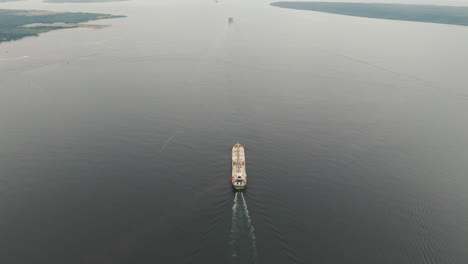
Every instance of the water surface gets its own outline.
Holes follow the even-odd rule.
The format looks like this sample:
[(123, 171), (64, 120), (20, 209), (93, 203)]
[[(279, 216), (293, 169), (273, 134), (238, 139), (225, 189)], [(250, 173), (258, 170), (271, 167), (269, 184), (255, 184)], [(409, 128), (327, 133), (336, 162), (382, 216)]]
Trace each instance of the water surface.
[[(468, 100), (466, 67), (468, 40), (468, 28), (449, 25), (380, 20), (276, 8), (266, 1), (214, 1), (172, 0), (84, 4), (55, 4), (32, 0), (4, 3), (1, 8), (121, 14), (128, 18), (101, 21), (112, 26), (101, 30), (85, 29), (66, 29), (0, 45), (0, 234), (0, 262), (12, 264), (39, 263), (234, 263), (232, 237), (243, 243), (241, 258), (261, 263), (392, 263), (407, 264), (444, 263), (467, 264), (468, 210), (467, 178), (468, 140)], [(232, 211), (236, 197), (229, 184), (231, 147), (238, 139), (246, 148), (249, 188), (242, 196), (247, 210)], [(238, 227), (241, 233), (233, 232), (233, 223)], [(226, 23), (231, 15), (236, 23)]]

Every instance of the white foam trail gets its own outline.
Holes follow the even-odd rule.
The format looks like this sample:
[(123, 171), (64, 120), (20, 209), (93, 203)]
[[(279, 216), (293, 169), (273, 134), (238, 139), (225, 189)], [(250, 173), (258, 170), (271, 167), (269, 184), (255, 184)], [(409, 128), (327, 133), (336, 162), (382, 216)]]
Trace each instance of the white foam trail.
[(244, 264), (258, 264), (258, 257), (254, 232), (254, 230), (247, 207), (246, 201), (242, 193), (236, 192), (233, 203), (232, 212), (233, 213), (230, 240), (231, 251), (233, 264), (241, 263)]
[(238, 232), (237, 225), (237, 218), (238, 200), (238, 194), (236, 191), (235, 196), (233, 201), (232, 212), (232, 221), (230, 239), (230, 244), (232, 252), (232, 257), (236, 257), (238, 253), (236, 249), (236, 233)]
[(237, 213), (236, 213), (238, 205), (238, 194), (236, 191), (233, 203), (232, 211), (233, 215), (232, 218), (231, 236), (231, 240), (230, 244), (233, 245), (235, 241), (234, 241), (235, 239), (233, 235), (232, 234), (236, 232), (237, 230), (236, 222), (237, 218)]
[(233, 205), (233, 212), (236, 211), (238, 204), (238, 194), (236, 191)]
[(243, 193), (241, 193), (241, 197), (245, 210), (247, 221), (249, 231), (249, 235), (251, 239), (252, 243), (252, 247), (254, 255), (254, 262), (257, 263), (257, 255), (258, 257), (256, 246), (256, 240), (254, 232), (254, 228), (252, 224), (248, 209), (246, 201), (244, 195), (243, 197)]
[(6, 61), (17, 60), (29, 58), (29, 56), (24, 56), (20, 57), (7, 59), (0, 59), (0, 61)]
[(176, 135), (175, 133), (173, 136), (172, 136), (167, 140), (166, 141), (162, 147), (160, 151), (160, 153), (163, 152), (168, 145)]

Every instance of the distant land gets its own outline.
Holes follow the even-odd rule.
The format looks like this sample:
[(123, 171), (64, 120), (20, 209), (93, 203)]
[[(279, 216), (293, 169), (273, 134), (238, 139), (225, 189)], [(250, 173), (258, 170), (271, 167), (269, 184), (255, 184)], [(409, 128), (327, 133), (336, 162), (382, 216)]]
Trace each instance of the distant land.
[(0, 2), (4, 2), (17, 1), (22, 1), (20, 0), (0, 0)]
[(304, 10), (309, 10), (344, 15), (372, 18), (411, 21), (426, 22), (433, 23), (448, 24), (468, 26), (468, 7), (456, 6), (415, 5), (405, 4), (364, 3), (352, 3), (330, 2), (275, 2), (270, 4), (277, 7)]
[(0, 42), (16, 40), (29, 36), (38, 36), (38, 34), (53, 30), (77, 27), (99, 28), (106, 27), (103, 25), (99, 25), (79, 24), (82, 23), (94, 20), (114, 18), (125, 17), (106, 14), (90, 13), (78, 13), (56, 12), (33, 10), (18, 10), (0, 9)]
[(107, 2), (114, 2), (129, 1), (127, 0), (46, 0), (43, 2), (56, 3), (90, 3)]

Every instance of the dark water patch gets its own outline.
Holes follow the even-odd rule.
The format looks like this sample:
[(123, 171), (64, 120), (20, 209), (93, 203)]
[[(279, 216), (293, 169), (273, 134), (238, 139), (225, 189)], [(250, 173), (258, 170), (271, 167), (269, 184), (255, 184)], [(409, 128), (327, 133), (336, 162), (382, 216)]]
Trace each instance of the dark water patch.
[(330, 2), (274, 2), (271, 5), (283, 8), (307, 10), (352, 16), (396, 20), (424, 22), (459, 25), (468, 26), (468, 7), (454, 6), (413, 5), (405, 4), (393, 4), (371, 3), (352, 3)]

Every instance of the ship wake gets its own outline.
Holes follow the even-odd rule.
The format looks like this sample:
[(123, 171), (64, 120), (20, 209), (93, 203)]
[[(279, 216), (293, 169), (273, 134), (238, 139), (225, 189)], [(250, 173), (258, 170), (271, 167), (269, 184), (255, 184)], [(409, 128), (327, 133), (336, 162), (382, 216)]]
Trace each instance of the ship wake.
[(254, 228), (251, 221), (246, 201), (244, 196), (242, 192), (236, 192), (233, 203), (232, 211), (233, 211), (231, 232), (230, 237), (230, 242), (232, 258), (232, 263), (236, 264), (237, 263), (250, 263), (254, 264), (258, 263), (258, 259), (256, 245), (256, 241), (254, 233)]

